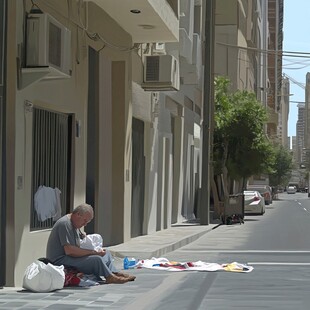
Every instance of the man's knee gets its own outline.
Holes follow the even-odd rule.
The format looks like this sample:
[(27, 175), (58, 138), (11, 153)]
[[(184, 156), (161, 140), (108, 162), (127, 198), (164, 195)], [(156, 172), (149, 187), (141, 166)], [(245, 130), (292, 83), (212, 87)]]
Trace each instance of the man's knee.
[(112, 256), (111, 252), (107, 249), (104, 251), (106, 252), (105, 256), (109, 257), (113, 257)]
[(89, 257), (89, 263), (92, 264), (102, 264), (102, 257), (98, 255), (93, 255)]

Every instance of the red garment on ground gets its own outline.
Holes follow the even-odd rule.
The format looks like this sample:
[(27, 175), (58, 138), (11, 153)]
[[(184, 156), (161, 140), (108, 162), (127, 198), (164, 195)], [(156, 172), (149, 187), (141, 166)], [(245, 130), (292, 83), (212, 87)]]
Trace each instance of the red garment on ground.
[(65, 280), (64, 287), (73, 286), (78, 286), (81, 280), (80, 277), (82, 274), (82, 273), (75, 269), (71, 269), (65, 268)]

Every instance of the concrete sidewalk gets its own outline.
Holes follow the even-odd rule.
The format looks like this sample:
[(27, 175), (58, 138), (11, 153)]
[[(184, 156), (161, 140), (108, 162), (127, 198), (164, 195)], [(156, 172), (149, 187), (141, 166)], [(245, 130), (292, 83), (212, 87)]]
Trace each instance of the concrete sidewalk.
[[(70, 310), (101, 309), (106, 308), (121, 309), (125, 309), (138, 298), (141, 298), (141, 291), (149, 292), (156, 289), (157, 281), (149, 281), (149, 270), (138, 269), (129, 271), (138, 276), (137, 281), (126, 283), (126, 285), (101, 285), (88, 288), (86, 287), (66, 287), (58, 291), (46, 293), (35, 293), (25, 290), (20, 287), (5, 287), (0, 290), (0, 310), (5, 310), (12, 309), (16, 310), (55, 309)], [(139, 259), (145, 259), (155, 257), (164, 257), (165, 254), (188, 244), (196, 240), (217, 226), (217, 224), (212, 224), (204, 226), (197, 224), (192, 224), (182, 223), (165, 230), (157, 232), (153, 234), (137, 237), (127, 242), (109, 248), (115, 257), (115, 264), (117, 268), (123, 269), (123, 257), (127, 256)], [(163, 279), (168, 276), (165, 274), (156, 276)]]
[(180, 224), (174, 225), (168, 229), (157, 232), (153, 234), (136, 237), (127, 242), (117, 245), (109, 247), (109, 249), (115, 257), (122, 258), (126, 256), (130, 257), (134, 257), (138, 259), (146, 259), (154, 257), (162, 257), (166, 253), (173, 251), (190, 243), (196, 240), (209, 231), (218, 225), (218, 224), (201, 225), (193, 223), (184, 223)]

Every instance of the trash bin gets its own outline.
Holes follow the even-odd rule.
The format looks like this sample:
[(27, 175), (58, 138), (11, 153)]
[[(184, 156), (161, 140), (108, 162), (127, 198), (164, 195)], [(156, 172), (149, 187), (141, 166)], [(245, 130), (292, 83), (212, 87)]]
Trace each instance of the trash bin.
[(224, 215), (224, 224), (243, 223), (244, 215), (244, 194), (242, 193), (237, 193), (239, 194), (230, 195), (229, 198), (229, 205), (225, 206)]

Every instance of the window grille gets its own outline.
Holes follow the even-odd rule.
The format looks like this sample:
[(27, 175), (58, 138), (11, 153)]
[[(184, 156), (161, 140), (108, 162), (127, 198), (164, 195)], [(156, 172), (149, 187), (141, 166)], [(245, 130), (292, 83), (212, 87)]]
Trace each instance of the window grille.
[(37, 213), (34, 207), (34, 196), (40, 185), (53, 188), (57, 188), (61, 191), (60, 198), (62, 215), (67, 214), (68, 192), (70, 190), (69, 181), (69, 175), (70, 167), (69, 162), (71, 134), (71, 126), (72, 118), (70, 115), (46, 110), (35, 107), (33, 109), (33, 126), (32, 165), (32, 195), (31, 218), (31, 230), (39, 230), (53, 227), (54, 222), (52, 217), (43, 221), (39, 221)]

